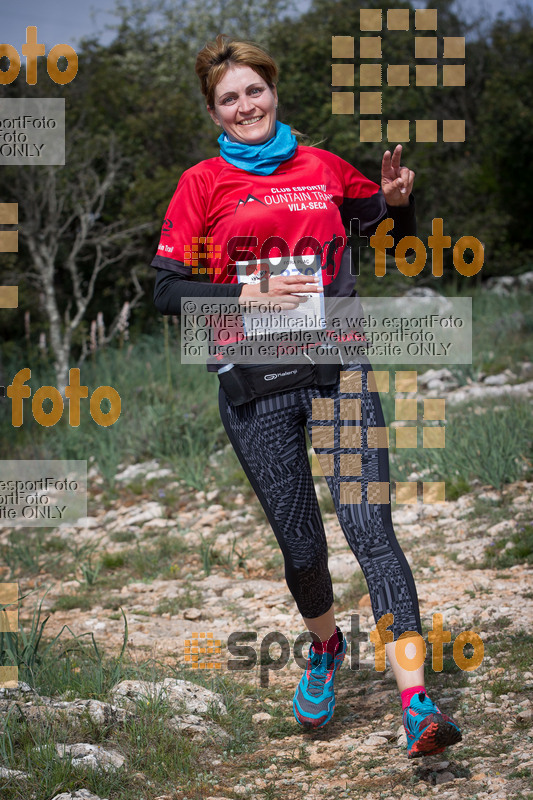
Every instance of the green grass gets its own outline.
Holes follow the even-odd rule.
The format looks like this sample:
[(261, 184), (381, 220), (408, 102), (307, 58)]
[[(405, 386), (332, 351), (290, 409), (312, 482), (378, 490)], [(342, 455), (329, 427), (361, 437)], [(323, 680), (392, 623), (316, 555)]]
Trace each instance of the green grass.
[(391, 474), (393, 480), (406, 480), (411, 471), (424, 472), (424, 480), (446, 480), (454, 496), (459, 496), (463, 489), (468, 490), (474, 478), (497, 489), (511, 482), (527, 477), (533, 462), (533, 410), (529, 401), (517, 399), (505, 402), (505, 410), (495, 410), (493, 400), (466, 404), (448, 409), (445, 430), (445, 448), (391, 449)]
[(445, 496), (447, 500), (452, 501), (456, 500), (463, 495), (468, 493), (473, 490), (470, 484), (463, 476), (459, 476), (451, 480), (446, 480)]
[[(248, 684), (240, 685), (227, 676), (214, 673), (204, 674), (162, 664), (154, 659), (132, 661), (127, 654), (128, 626), (124, 616), (124, 638), (119, 655), (106, 656), (91, 634), (64, 637), (65, 628), (52, 639), (46, 639), (44, 633), (47, 619), (41, 620), (41, 603), (35, 610), (31, 628), (21, 623), (19, 634), (0, 634), (0, 663), (4, 665), (17, 664), (19, 681), (25, 681), (42, 696), (66, 699), (91, 698), (112, 703), (111, 689), (118, 682), (128, 679), (156, 681), (169, 677), (191, 680), (222, 695), (228, 714), (222, 714), (213, 708), (203, 717), (227, 730), (231, 738), (222, 741), (191, 738), (190, 733), (170, 732), (164, 723), (180, 709), (172, 709), (164, 699), (156, 696), (135, 702), (134, 714), (121, 723), (105, 725), (95, 723), (87, 716), (66, 718), (54, 717), (48, 722), (23, 715), (21, 719), (11, 713), (0, 721), (0, 764), (13, 769), (21, 769), (30, 775), (26, 780), (6, 782), (2, 788), (2, 800), (22, 800), (33, 795), (50, 797), (60, 792), (83, 787), (99, 795), (124, 800), (139, 796), (140, 784), (136, 774), (143, 773), (144, 786), (150, 786), (147, 798), (178, 789), (195, 796), (200, 791), (213, 793), (218, 776), (210, 763), (216, 753), (221, 759), (257, 748), (259, 733), (251, 721), (252, 708), (243, 702), (247, 697), (261, 698), (268, 694)], [(116, 749), (126, 757), (126, 769), (107, 772), (89, 769), (81, 773), (72, 767), (69, 759), (60, 759), (55, 752), (52, 742), (88, 742)]]
[(118, 568), (111, 571), (117, 573), (117, 582), (123, 575), (124, 578), (147, 579), (159, 578), (164, 579), (175, 578), (181, 571), (183, 564), (183, 557), (188, 551), (188, 545), (178, 536), (171, 536), (167, 534), (157, 537), (151, 546), (136, 541), (134, 547), (123, 551), (124, 565), (120, 573)]
[(130, 542), (136, 538), (135, 532), (131, 531), (117, 531), (109, 533), (109, 537), (112, 541), (117, 542)]
[[(113, 490), (118, 464), (125, 461), (130, 463), (157, 458), (169, 463), (182, 480), (195, 489), (205, 489), (207, 461), (215, 449), (225, 444), (227, 440), (220, 424), (217, 406), (218, 381), (215, 376), (208, 374), (205, 365), (180, 365), (179, 341), (176, 336), (167, 347), (170, 357), (170, 375), (167, 369), (164, 343), (160, 337), (145, 336), (129, 349), (105, 349), (81, 366), (81, 384), (89, 387), (89, 396), (99, 385), (110, 385), (118, 391), (122, 402), (121, 416), (112, 426), (101, 427), (90, 417), (89, 408), (82, 405), (80, 424), (78, 428), (69, 426), (67, 413), (51, 428), (40, 426), (28, 411), (28, 399), (22, 428), (12, 428), (10, 414), (3, 415), (0, 424), (0, 434), (13, 458), (46, 458), (67, 459), (93, 455), (108, 491)], [(34, 366), (29, 384), (33, 394), (42, 385), (55, 385), (56, 380), (51, 363)], [(6, 376), (15, 374), (20, 359), (12, 358), (12, 364), (4, 364)]]
[(266, 571), (271, 573), (269, 577), (274, 580), (284, 580), (284, 559), (282, 553), (275, 551), (264, 563), (264, 568)]
[(202, 599), (202, 593), (196, 590), (192, 590), (188, 588), (184, 594), (174, 598), (161, 600), (154, 611), (155, 614), (160, 615), (164, 613), (176, 614), (181, 610), (196, 607), (194, 608), (201, 607)]
[(531, 669), (531, 654), (533, 647), (533, 634), (525, 630), (521, 630), (513, 633), (498, 632), (497, 637), (492, 637), (485, 643), (485, 651), (487, 656), (498, 660), (498, 665), (506, 669), (512, 668), (519, 673), (527, 671)]
[(38, 574), (41, 569), (52, 570), (55, 565), (59, 565), (60, 571), (64, 562), (63, 548), (67, 546), (65, 542), (50, 536), (50, 528), (24, 528), (17, 530), (12, 530), (9, 534), (7, 544), (0, 546), (0, 561), (4, 563), (9, 567), (11, 577), (22, 574), (30, 576)]
[[(131, 661), (126, 650), (128, 631), (125, 617), (123, 646), (119, 655), (106, 656), (90, 634), (62, 640), (61, 633), (52, 640), (45, 640), (39, 611), (31, 633), (22, 624), (23, 632), (11, 636), (33, 644), (25, 654), (19, 649), (17, 656), (21, 680), (25, 680), (42, 695), (69, 699), (89, 697), (108, 702), (111, 688), (122, 679), (158, 681), (166, 677), (182, 678), (211, 689), (222, 696), (228, 712), (226, 716), (212, 708), (204, 718), (221, 726), (229, 735), (229, 740), (195, 739), (186, 733), (170, 732), (165, 723), (176, 713), (163, 698), (156, 695), (136, 701), (133, 716), (118, 724), (95, 724), (88, 716), (66, 719), (55, 718), (46, 725), (27, 717), (17, 719), (11, 714), (0, 723), (0, 761), (2, 765), (29, 772), (28, 780), (11, 782), (3, 790), (3, 800), (22, 800), (34, 794), (45, 797), (83, 787), (99, 795), (123, 800), (143, 796), (149, 798), (178, 791), (182, 797), (197, 798), (220, 792), (225, 795), (243, 773), (243, 756), (246, 760), (245, 772), (255, 769), (254, 751), (269, 741), (275, 753), (276, 739), (295, 739), (290, 754), (276, 759), (281, 772), (294, 766), (312, 772), (306, 751), (301, 743), (301, 730), (291, 717), (290, 708), (291, 690), (270, 686), (264, 690), (253, 682), (237, 682), (228, 674), (192, 671), (162, 664), (154, 659)], [(486, 644), (486, 655), (509, 671), (486, 686), (494, 699), (510, 691), (521, 693), (520, 673), (529, 667), (533, 636), (523, 631), (510, 635), (495, 629)], [(126, 769), (108, 772), (87, 769), (80, 775), (66, 759), (58, 759), (51, 742), (90, 742), (119, 750), (126, 758)], [(491, 718), (483, 723), (487, 738), (481, 751), (472, 742), (461, 749), (461, 759), (510, 752), (513, 745), (499, 735), (501, 720)], [(468, 685), (469, 674), (461, 672), (449, 655), (445, 655), (443, 672), (425, 671), (428, 690)], [(342, 675), (341, 687), (360, 685), (371, 693), (376, 674), (371, 670)], [(365, 769), (375, 768), (375, 775), (368, 776), (371, 781), (387, 781), (383, 767), (386, 755), (364, 759)], [(254, 725), (250, 718), (259, 710), (267, 710), (272, 719), (266, 724)], [(513, 778), (526, 779), (531, 776), (517, 764)], [(528, 735), (531, 727), (529, 722), (516, 726), (522, 734)], [(211, 763), (216, 757), (225, 763), (223, 774)], [(346, 764), (342, 760), (342, 770), (351, 774), (351, 757), (348, 753)], [(456, 701), (447, 699), (446, 711), (454, 715)], [(469, 720), (477, 726), (478, 712), (472, 707)], [(348, 713), (348, 707), (339, 702), (339, 714)], [(262, 776), (263, 763), (258, 763), (255, 774)], [(0, 653), (3, 664), (7, 661), (5, 647)], [(143, 783), (139, 783), (138, 773), (144, 774)], [(275, 705), (263, 703), (268, 697)], [(423, 630), (426, 640), (428, 627), (424, 625)], [(36, 656), (30, 664), (29, 652)]]
[[(393, 434), (391, 438), (391, 478), (395, 481), (405, 481), (411, 472), (424, 473), (424, 480), (444, 480), (446, 484), (446, 499), (453, 500), (470, 491), (474, 479), (499, 489), (507, 483), (522, 479), (531, 480), (533, 473), (533, 412), (529, 401), (510, 398), (501, 395), (496, 405), (493, 399), (454, 406), (447, 404), (446, 414), (445, 448), (422, 449), (419, 430), (419, 448), (395, 450)], [(456, 287), (438, 288), (445, 294), (473, 297), (473, 364), (446, 366), (462, 386), (468, 379), (477, 380), (480, 373), (495, 374), (519, 362), (530, 360), (533, 347), (533, 310), (528, 296), (518, 294), (503, 298), (485, 291), (474, 290), (459, 283)], [(394, 393), (391, 391), (380, 395), (387, 426), (395, 419)], [(420, 375), (431, 365), (395, 365), (395, 370), (416, 368)], [(422, 410), (421, 403), (417, 428), (423, 427)]]
[(533, 774), (532, 770), (528, 767), (524, 768), (521, 768), (514, 770), (510, 773), (508, 777), (509, 779), (518, 778), (529, 778), (531, 783), (533, 780)]
[(215, 542), (217, 537), (217, 533), (205, 538), (200, 532), (201, 543), (200, 544), (200, 556), (205, 575), (209, 575), (213, 566), (217, 565), (221, 567), (223, 572), (229, 575), (234, 575), (235, 568), (245, 568), (246, 562), (248, 551), (241, 546), (237, 548), (237, 538), (234, 534), (229, 552), (220, 549), (215, 547)]
[[(499, 539), (485, 549), (485, 561), (479, 566), (493, 568), (506, 568), (515, 564), (525, 563), (529, 564), (533, 563), (533, 524), (524, 524), (519, 526), (515, 532)], [(512, 547), (507, 547), (510, 542)]]
[(368, 594), (368, 585), (362, 571), (358, 570), (351, 575), (349, 582), (349, 587), (342, 597), (336, 604), (336, 608), (340, 611), (345, 611), (351, 609), (357, 610), (359, 602), (364, 595)]
[[(27, 399), (23, 427), (13, 428), (9, 413), (0, 418), (0, 435), (12, 458), (93, 458), (104, 479), (102, 504), (110, 503), (118, 498), (115, 476), (119, 463), (134, 463), (155, 458), (172, 469), (177, 478), (194, 490), (218, 486), (223, 503), (230, 502), (236, 487), (250, 501), (255, 495), (229, 443), (220, 421), (217, 401), (219, 380), (202, 365), (181, 365), (178, 330), (165, 327), (165, 336), (143, 336), (126, 348), (104, 349), (81, 365), (81, 383), (89, 387), (89, 395), (100, 385), (110, 385), (119, 392), (122, 402), (122, 414), (112, 427), (100, 427), (91, 417), (87, 401), (82, 406), (80, 427), (70, 427), (67, 412), (53, 427), (46, 428), (35, 422)], [(392, 479), (401, 480), (411, 471), (432, 470), (428, 480), (445, 480), (450, 500), (467, 491), (474, 479), (496, 486), (533, 474), (531, 445), (533, 414), (527, 404), (501, 399), (506, 411), (492, 410), (493, 402), (448, 409), (445, 449), (392, 452)], [(490, 374), (529, 357), (533, 346), (533, 311), (526, 296), (515, 295), (503, 298), (460, 283), (447, 291), (473, 297), (473, 365), (449, 365), (460, 384), (477, 376), (480, 370)], [(33, 394), (39, 386), (56, 383), (52, 364), (41, 361), (34, 366), (29, 384)], [(381, 394), (387, 424), (394, 418), (394, 393)], [(12, 376), (20, 366), (20, 358), (10, 351), (4, 362), (5, 375)], [(131, 494), (144, 495), (147, 488), (143, 478), (132, 481)], [(408, 288), (412, 283), (399, 275), (398, 290)], [(327, 499), (323, 503), (325, 513), (334, 510)], [(416, 370), (423, 373), (429, 365), (419, 365)], [(148, 488), (157, 496), (157, 486)], [(210, 462), (217, 452), (217, 464)]]
[(86, 594), (81, 595), (78, 593), (74, 595), (61, 595), (55, 599), (52, 610), (55, 614), (56, 611), (68, 611), (75, 608), (83, 611), (91, 609), (94, 603), (90, 596)]
[[(126, 584), (130, 579), (174, 579), (181, 573), (186, 561), (197, 558), (180, 534), (161, 533), (156, 531), (149, 544), (135, 540), (131, 546), (126, 546), (119, 552), (98, 552), (101, 538), (78, 544), (75, 539), (67, 543), (65, 552), (49, 557), (44, 533), (24, 531), (12, 531), (7, 544), (2, 549), (3, 560), (10, 568), (10, 581), (22, 575), (36, 575), (45, 570), (58, 579), (75, 579), (86, 588), (96, 586), (104, 589)], [(55, 608), (64, 608), (70, 599), (56, 600)], [(25, 549), (31, 550), (35, 543), (33, 555), (24, 556)]]

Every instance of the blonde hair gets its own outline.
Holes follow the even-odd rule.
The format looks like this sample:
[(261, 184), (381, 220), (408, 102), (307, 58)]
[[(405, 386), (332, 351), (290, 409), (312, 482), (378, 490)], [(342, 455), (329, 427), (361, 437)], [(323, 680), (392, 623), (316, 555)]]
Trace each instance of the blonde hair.
[(196, 59), (195, 70), (200, 80), (202, 93), (206, 98), (208, 107), (214, 108), (215, 88), (222, 79), (230, 65), (243, 65), (249, 67), (262, 77), (271, 89), (275, 87), (278, 77), (278, 68), (273, 58), (260, 46), (252, 42), (232, 40), (224, 34), (219, 34), (214, 42), (208, 42), (198, 54)]

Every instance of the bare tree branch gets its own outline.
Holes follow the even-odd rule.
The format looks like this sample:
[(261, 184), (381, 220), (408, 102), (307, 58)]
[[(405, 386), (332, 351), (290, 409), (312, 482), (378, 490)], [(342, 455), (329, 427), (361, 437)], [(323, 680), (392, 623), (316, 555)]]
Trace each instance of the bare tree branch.
[[(103, 222), (102, 216), (125, 160), (118, 152), (113, 136), (106, 144), (106, 148), (99, 151), (93, 140), (85, 140), (83, 131), (74, 131), (67, 162), (76, 165), (75, 169), (50, 167), (17, 171), (13, 191), (22, 211), (20, 228), (34, 267), (26, 276), (42, 294), (50, 331), (50, 344), (54, 354), (58, 388), (62, 392), (68, 381), (68, 369), (73, 334), (82, 322), (95, 293), (99, 274), (112, 265), (125, 262), (134, 255), (139, 234), (154, 227), (152, 223), (127, 227), (122, 220)], [(128, 302), (131, 310), (144, 294), (133, 269), (130, 274), (136, 292)], [(117, 315), (105, 339), (106, 344), (117, 334), (120, 315)], [(89, 353), (83, 342), (78, 362), (82, 363)], [(69, 277), (70, 292), (66, 300), (61, 300), (65, 295), (65, 274)]]

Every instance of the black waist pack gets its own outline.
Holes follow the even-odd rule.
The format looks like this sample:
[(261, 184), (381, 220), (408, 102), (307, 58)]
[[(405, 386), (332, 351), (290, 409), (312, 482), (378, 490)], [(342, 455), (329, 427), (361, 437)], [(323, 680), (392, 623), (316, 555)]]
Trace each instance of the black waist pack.
[(325, 386), (335, 384), (339, 376), (341, 363), (299, 364), (281, 364), (276, 365), (256, 366), (250, 368), (242, 369), (237, 365), (228, 365), (218, 371), (219, 381), (224, 392), (235, 406), (243, 404), (258, 397), (272, 394), (290, 389), (303, 387), (311, 385)]

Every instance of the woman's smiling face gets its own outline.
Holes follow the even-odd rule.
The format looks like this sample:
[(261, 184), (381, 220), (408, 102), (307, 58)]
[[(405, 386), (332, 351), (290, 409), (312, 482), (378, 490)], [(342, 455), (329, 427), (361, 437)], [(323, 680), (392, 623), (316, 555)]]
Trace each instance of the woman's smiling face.
[(247, 65), (231, 65), (215, 89), (215, 108), (207, 108), (215, 123), (221, 126), (231, 141), (253, 145), (264, 143), (275, 135), (276, 125), (277, 92), (275, 86), (272, 90), (262, 77)]

